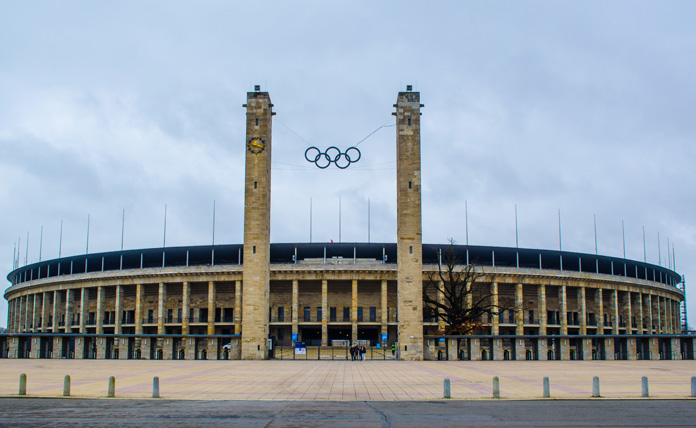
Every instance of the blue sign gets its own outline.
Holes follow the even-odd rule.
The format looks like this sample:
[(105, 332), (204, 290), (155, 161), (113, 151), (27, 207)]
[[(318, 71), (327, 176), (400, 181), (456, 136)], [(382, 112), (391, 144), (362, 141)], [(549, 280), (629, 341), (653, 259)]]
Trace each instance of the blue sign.
[(292, 336), (292, 341), (295, 342), (298, 340), (298, 335), (297, 333), (293, 333)]
[(376, 344), (376, 348), (379, 349), (381, 348), (381, 344), (379, 342)]
[(439, 338), (439, 342), (444, 342), (447, 340), (444, 338)]
[(381, 341), (383, 342), (387, 342), (388, 340), (388, 334), (385, 333), (381, 335)]

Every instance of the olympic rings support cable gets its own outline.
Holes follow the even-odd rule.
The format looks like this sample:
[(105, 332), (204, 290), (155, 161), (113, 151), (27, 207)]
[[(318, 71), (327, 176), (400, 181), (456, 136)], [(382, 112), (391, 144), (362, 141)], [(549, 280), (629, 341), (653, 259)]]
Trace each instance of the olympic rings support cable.
[(344, 152), (334, 146), (329, 147), (323, 152), (315, 146), (311, 146), (305, 152), (305, 157), (308, 162), (315, 163), (316, 166), (321, 169), (326, 169), (333, 163), (340, 169), (347, 169), (351, 164), (359, 161), (361, 157), (361, 151), (356, 147), (350, 147)]

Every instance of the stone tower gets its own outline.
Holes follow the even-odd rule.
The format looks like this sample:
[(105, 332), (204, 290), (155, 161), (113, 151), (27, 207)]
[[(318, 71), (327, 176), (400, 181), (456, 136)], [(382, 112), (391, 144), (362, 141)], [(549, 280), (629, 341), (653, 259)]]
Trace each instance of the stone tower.
[(420, 132), (420, 92), (413, 92), (409, 84), (406, 92), (399, 92), (395, 106), (397, 155), (397, 240), (398, 268), (397, 279), (399, 335), (401, 359), (408, 360), (423, 360), (422, 268), (421, 181)]
[(273, 105), (267, 92), (261, 92), (258, 84), (253, 92), (247, 92), (246, 137), (244, 235), (242, 293), (242, 336), (241, 359), (268, 359), (268, 337), (270, 262), (271, 147)]

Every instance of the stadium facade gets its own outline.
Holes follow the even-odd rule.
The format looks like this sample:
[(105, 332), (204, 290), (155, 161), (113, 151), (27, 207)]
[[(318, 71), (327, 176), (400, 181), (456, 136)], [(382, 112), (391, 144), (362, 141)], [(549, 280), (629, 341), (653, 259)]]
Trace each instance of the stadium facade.
[[(442, 337), (435, 333), (444, 326), (436, 319), (423, 317), (423, 283), (437, 270), (442, 252), (449, 250), (449, 244), (423, 244), (421, 223), (420, 94), (409, 87), (398, 95), (395, 106), (397, 157), (397, 243), (270, 243), (270, 196), (273, 105), (268, 94), (257, 87), (247, 94), (244, 236), (244, 244), (156, 248), (80, 255), (39, 262), (14, 269), (7, 277), (11, 284), (4, 294), (9, 304), (7, 334), (0, 335), (2, 356), (13, 358), (223, 359), (308, 358), (344, 357), (346, 344), (365, 343), (373, 357), (408, 359), (529, 359), (694, 359), (694, 337), (682, 333), (684, 290), (681, 276), (669, 268), (622, 258), (558, 251), (499, 247), (456, 246), (452, 248), (461, 264), (475, 264), (482, 277), (475, 287), (483, 287), (500, 308), (478, 320), (480, 328), (475, 335)], [(294, 348), (303, 342), (301, 354)]]

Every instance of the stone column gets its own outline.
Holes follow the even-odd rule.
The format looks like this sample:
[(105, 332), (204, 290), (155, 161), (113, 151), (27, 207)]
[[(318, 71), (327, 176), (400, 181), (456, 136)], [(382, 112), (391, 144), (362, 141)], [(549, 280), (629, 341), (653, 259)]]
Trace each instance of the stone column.
[(470, 360), (473, 361), (480, 361), (481, 359), (480, 340), (478, 339), (469, 339), (470, 341)]
[(382, 280), (381, 283), (381, 329), (380, 334), (388, 334), (388, 295), (387, 280)]
[(353, 344), (357, 342), (358, 336), (357, 316), (358, 296), (358, 283), (357, 279), (352, 280), (351, 309), (351, 322), (352, 326), (351, 337), (351, 343)]
[[(586, 300), (586, 290), (583, 284), (579, 289), (580, 311), (580, 335), (587, 335), (587, 323)], [(585, 346), (583, 346), (583, 351), (584, 353)]]
[(638, 291), (637, 295), (638, 299), (638, 311), (637, 320), (638, 334), (645, 334), (645, 329), (643, 325), (644, 324), (643, 307), (642, 293)]
[(165, 334), (165, 302), (166, 288), (164, 283), (159, 283), (158, 296), (158, 301), (157, 324), (157, 334), (161, 335)]
[[(438, 281), (438, 288), (436, 297), (438, 304), (443, 304), (444, 300), (444, 292), (443, 294), (444, 286), (444, 281)], [(444, 331), (446, 327), (445, 322), (439, 315), (443, 312), (441, 308), (438, 307), (436, 310), (436, 320), (438, 324), (438, 331)]]
[(654, 338), (650, 338), (649, 344), (650, 348), (650, 360), (659, 360), (660, 358), (659, 345), (658, 339)]
[[(538, 344), (538, 359), (541, 361), (545, 361), (549, 360), (548, 354), (549, 350), (553, 351), (555, 354), (555, 349), (551, 342), (554, 338), (540, 338)], [(555, 360), (555, 355), (552, 355), (551, 360)]]
[(458, 360), (458, 356), (457, 353), (458, 349), (457, 344), (457, 339), (447, 339), (447, 359), (450, 360)]
[(144, 288), (141, 283), (136, 284), (135, 321), (135, 334), (143, 334), (142, 320), (143, 306), (144, 292)]
[(422, 293), (423, 283), (422, 260), (422, 238), (421, 197), (420, 96), (419, 92), (412, 92), (410, 85), (405, 92), (399, 92), (397, 99), (395, 117), (396, 115), (397, 199), (397, 298), (400, 357), (403, 360), (423, 360), (423, 328)]
[(606, 339), (605, 340), (605, 356), (606, 360), (613, 360), (615, 359), (614, 346), (614, 342), (612, 338), (608, 338)]
[(612, 330), (613, 334), (619, 334), (619, 321), (618, 298), (618, 292), (615, 288), (612, 292), (612, 309), (614, 321), (613, 322), (613, 326)]
[(71, 291), (70, 289), (66, 289), (65, 312), (65, 331), (66, 333), (71, 331), (72, 325), (72, 316), (70, 308), (71, 306)]
[[(58, 309), (60, 304), (60, 295), (58, 290), (53, 291), (53, 297), (52, 320), (52, 332), (54, 333), (58, 332), (59, 318), (60, 314)], [(54, 349), (54, 355), (56, 352)]]
[(299, 334), (298, 320), (299, 314), (298, 315), (299, 309), (299, 283), (296, 279), (292, 281), (292, 334), (295, 335)]
[(515, 330), (515, 334), (519, 336), (524, 335), (524, 286), (521, 284), (517, 284), (515, 287), (515, 323), (517, 324), (517, 328)]
[(255, 92), (247, 92), (246, 112), (245, 189), (243, 264), (243, 328), (241, 358), (245, 360), (252, 359), (268, 359), (270, 273), (270, 238), (272, 119), (272, 104), (268, 92), (261, 92), (257, 85)]
[(629, 338), (626, 340), (627, 348), (627, 359), (630, 360), (636, 360), (637, 358), (637, 353), (638, 339)]
[(492, 349), (492, 360), (499, 361), (504, 360), (504, 356), (502, 340), (499, 338), (491, 338)]
[(603, 292), (603, 288), (598, 288), (596, 293), (597, 307), (598, 311), (597, 330), (597, 334), (604, 334), (604, 313)]
[(498, 282), (491, 282), (491, 295), (493, 308), (491, 318), (491, 335), (499, 335), (499, 301)]
[(15, 303), (15, 299), (12, 299), (8, 301), (8, 311), (7, 330), (9, 333), (14, 332), (14, 317)]
[(30, 294), (29, 296), (28, 294), (24, 296), (25, 302), (25, 309), (24, 313), (25, 317), (24, 323), (25, 329), (27, 332), (30, 330), (29, 325), (29, 316), (30, 312), (29, 307), (29, 300)]
[[(546, 302), (545, 285), (542, 284), (538, 286), (538, 299), (539, 321), (540, 325), (539, 334), (542, 335), (547, 335), (547, 315)], [(541, 351), (539, 351), (540, 358), (541, 360)]]
[(96, 319), (96, 334), (104, 334), (103, 323), (104, 301), (104, 286), (99, 286), (97, 290), (97, 296)]
[(665, 321), (666, 333), (671, 334), (672, 334), (673, 330), (672, 329), (672, 316), (671, 299), (667, 297), (664, 298), (665, 304)]
[[(99, 359), (105, 359), (106, 357), (106, 345), (103, 337), (99, 338), (95, 338), (95, 342), (97, 349), (97, 353), (96, 358)], [(149, 353), (143, 352), (143, 357), (149, 357)]]
[(681, 360), (682, 356), (680, 346), (680, 340), (677, 338), (671, 338), (671, 347), (673, 355), (673, 359), (676, 360)]
[(647, 308), (647, 317), (648, 319), (647, 326), (648, 324), (646, 333), (649, 334), (653, 334), (653, 326), (652, 328), (653, 318), (652, 298), (651, 294), (647, 294), (647, 300), (646, 304)]
[[(558, 339), (558, 341), (560, 348), (561, 359), (562, 361), (566, 361), (570, 360), (570, 341), (567, 337), (562, 339)], [(578, 358), (580, 357), (575, 357)]]
[(23, 296), (20, 296), (16, 298), (17, 302), (17, 332), (21, 333), (24, 327), (24, 323), (23, 302)]
[(17, 327), (18, 327), (17, 331), (21, 333), (24, 328), (24, 321), (23, 296), (21, 296), (16, 299), (17, 301)]
[(567, 308), (567, 292), (566, 285), (561, 285), (559, 290), (560, 306), (561, 327), (560, 332), (561, 335), (568, 335)]
[(48, 292), (43, 292), (42, 295), (41, 318), (41, 332), (45, 334), (48, 330)]
[(13, 332), (20, 332), (21, 326), (20, 327), (21, 298), (14, 298), (13, 301), (14, 305), (13, 318)]
[[(242, 281), (238, 280), (235, 283), (235, 305), (234, 314), (235, 330), (235, 334), (239, 334), (243, 331), (241, 330), (242, 322)], [(293, 307), (293, 317), (295, 317), (295, 322), (297, 309), (295, 304)], [(295, 287), (295, 281), (293, 281), (293, 287)], [(293, 288), (293, 292), (295, 292), (295, 288)], [(296, 322), (294, 328), (296, 330)], [(293, 329), (293, 333), (297, 332)], [(292, 301), (295, 303), (295, 300)]]
[(632, 310), (631, 293), (629, 289), (626, 294), (626, 308), (627, 322), (627, 326), (626, 333), (629, 334), (633, 334), (632, 317)]
[(86, 308), (87, 310), (88, 298), (88, 288), (83, 287), (81, 290), (80, 314), (79, 327), (79, 332), (82, 334), (86, 333), (86, 320), (85, 320), (87, 313)]
[(657, 333), (661, 335), (664, 331), (662, 327), (662, 323), (661, 304), (661, 297), (658, 295), (656, 296), (657, 300)]
[(53, 339), (53, 348), (52, 359), (61, 359), (62, 357), (62, 341), (63, 337), (59, 336), (54, 336)]
[(592, 339), (582, 339), (583, 345), (583, 360), (592, 360)]
[(7, 332), (11, 334), (14, 330), (13, 329), (13, 319), (14, 303), (14, 299), (10, 299), (8, 300), (7, 325)]
[(115, 301), (114, 332), (116, 334), (122, 334), (121, 322), (122, 320), (122, 312), (121, 308), (123, 296), (123, 287), (117, 284), (115, 292)]
[[(190, 288), (188, 282), (184, 281), (182, 287), (182, 335), (189, 335), (189, 316), (190, 308)], [(190, 352), (187, 351), (186, 353), (187, 357)]]
[(13, 315), (13, 332), (20, 332), (20, 321), (21, 303), (21, 299), (19, 298), (14, 298), (13, 301), (14, 306)]
[(36, 320), (36, 300), (37, 294), (33, 294), (32, 297), (33, 308), (32, 313), (32, 324), (31, 322), (33, 332), (37, 331)]
[[(214, 322), (215, 318), (215, 301), (216, 289), (215, 282), (209, 280), (208, 287), (208, 318), (207, 335), (215, 335), (215, 326)], [(266, 326), (268, 322), (268, 319), (265, 320)], [(267, 348), (267, 343), (264, 347)]]
[(323, 281), (322, 279), (321, 300), (322, 311), (321, 328), (321, 346), (327, 346), (328, 344), (328, 282), (325, 278)]
[(19, 296), (16, 300), (18, 301), (17, 306), (18, 304), (17, 317), (18, 317), (17, 324), (18, 328), (18, 332), (22, 332), (24, 329), (24, 317), (25, 319), (24, 312), (24, 296)]

